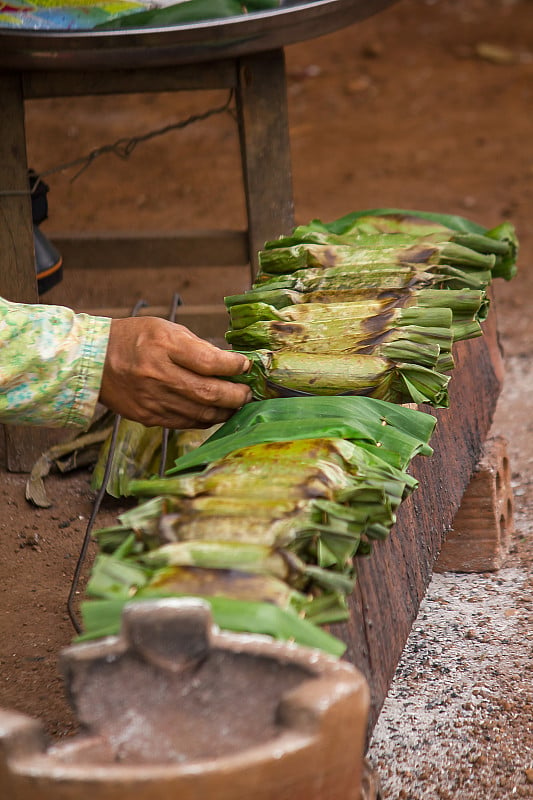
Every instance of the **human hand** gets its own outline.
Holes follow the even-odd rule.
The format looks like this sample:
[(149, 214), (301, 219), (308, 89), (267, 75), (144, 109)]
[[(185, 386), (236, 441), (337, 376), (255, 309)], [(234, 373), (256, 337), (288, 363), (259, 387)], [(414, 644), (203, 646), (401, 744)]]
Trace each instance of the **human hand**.
[(199, 338), (183, 326), (155, 317), (132, 317), (112, 320), (99, 399), (104, 405), (126, 418), (140, 422), (146, 426), (161, 426), (171, 428), (206, 428), (228, 419), (234, 411), (252, 399), (250, 388), (215, 377), (240, 375), (250, 368), (250, 360), (238, 353), (222, 350)]

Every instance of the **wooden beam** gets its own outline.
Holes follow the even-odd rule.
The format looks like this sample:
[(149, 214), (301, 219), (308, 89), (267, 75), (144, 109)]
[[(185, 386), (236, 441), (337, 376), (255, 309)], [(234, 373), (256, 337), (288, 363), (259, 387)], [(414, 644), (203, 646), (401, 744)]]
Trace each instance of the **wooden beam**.
[(60, 233), (48, 235), (63, 257), (64, 264), (77, 268), (91, 269), (98, 268), (119, 268), (123, 269), (155, 267), (223, 267), (248, 265), (249, 261), (247, 233), (243, 231), (197, 231), (193, 232), (156, 232), (140, 235), (132, 233), (66, 234)]
[(237, 72), (235, 60), (223, 60), (198, 64), (144, 69), (106, 70), (61, 70), (43, 70), (23, 72), (24, 97), (28, 99), (75, 96), (81, 96), (165, 92), (234, 88), (237, 84)]
[[(216, 340), (218, 346), (224, 342), (224, 336), (229, 326), (229, 317), (225, 305), (221, 304), (187, 305), (178, 307), (176, 318), (176, 322), (185, 326), (198, 336), (210, 340)], [(109, 308), (86, 309), (78, 309), (90, 314), (115, 318), (123, 318), (131, 315), (131, 307), (107, 307)], [(158, 305), (145, 307), (138, 312), (138, 316), (155, 316), (167, 318), (169, 313), (169, 306)]]

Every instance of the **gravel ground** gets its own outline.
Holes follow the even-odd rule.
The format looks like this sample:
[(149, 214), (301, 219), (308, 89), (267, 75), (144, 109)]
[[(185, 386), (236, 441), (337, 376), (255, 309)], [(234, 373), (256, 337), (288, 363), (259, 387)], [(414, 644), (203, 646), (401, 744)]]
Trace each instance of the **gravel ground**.
[(533, 799), (533, 628), (532, 534), (533, 522), (533, 452), (531, 448), (531, 424), (524, 419), (524, 398), (531, 396), (533, 377), (529, 360), (519, 356), (508, 359), (507, 378), (492, 431), (507, 437), (513, 472), (512, 484), (515, 497), (515, 531), (504, 567), (493, 574), (435, 574), (417, 618), (374, 733), (369, 757), (381, 780), (383, 800), (480, 797), (486, 800), (520, 797)]

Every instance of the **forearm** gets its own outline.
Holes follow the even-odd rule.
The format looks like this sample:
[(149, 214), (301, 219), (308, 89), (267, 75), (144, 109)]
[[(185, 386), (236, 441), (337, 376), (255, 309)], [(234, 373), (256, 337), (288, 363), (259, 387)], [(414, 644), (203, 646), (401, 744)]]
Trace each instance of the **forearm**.
[(46, 305), (33, 305), (12, 303), (0, 298), (0, 422), (55, 427), (86, 427), (92, 419), (99, 394), (110, 329), (110, 319), (75, 313), (68, 308)]

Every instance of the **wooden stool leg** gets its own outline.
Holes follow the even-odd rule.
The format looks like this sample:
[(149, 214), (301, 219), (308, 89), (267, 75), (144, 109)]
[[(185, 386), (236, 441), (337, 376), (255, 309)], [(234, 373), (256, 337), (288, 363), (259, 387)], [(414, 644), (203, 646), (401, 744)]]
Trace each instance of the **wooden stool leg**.
[[(35, 272), (30, 194), (0, 195), (1, 222), (0, 227), (0, 296), (16, 302), (38, 302), (37, 282)], [(2, 103), (0, 146), (0, 192), (28, 192), (28, 184), (23, 97), (20, 76), (14, 73), (0, 74), (0, 96)]]
[(284, 51), (280, 49), (242, 58), (239, 62), (239, 83), (237, 93), (237, 104), (248, 221), (249, 250), (252, 272), (252, 280), (257, 268), (257, 254), (267, 240), (289, 232), (294, 225), (294, 216), (286, 88)]
[[(14, 192), (14, 194), (0, 194), (0, 296), (15, 302), (38, 302), (37, 284), (35, 271), (31, 201), (28, 191), (28, 184), (23, 93), (20, 75), (13, 73), (0, 73), (0, 97), (2, 105), (2, 113), (0, 125), (0, 192)], [(4, 426), (5, 435), (7, 468), (12, 471), (28, 471), (42, 451), (48, 446), (49, 435), (46, 431), (12, 426)]]

